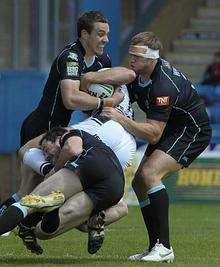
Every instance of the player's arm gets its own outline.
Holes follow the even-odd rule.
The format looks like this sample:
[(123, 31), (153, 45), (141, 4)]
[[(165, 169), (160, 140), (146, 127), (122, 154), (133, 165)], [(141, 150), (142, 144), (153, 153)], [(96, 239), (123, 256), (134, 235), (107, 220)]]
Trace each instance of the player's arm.
[(82, 153), (83, 149), (83, 143), (82, 139), (78, 136), (71, 136), (73, 137), (69, 137), (64, 144), (61, 150), (58, 158), (55, 164), (54, 169), (55, 172), (61, 169), (65, 164), (65, 163)]
[[(63, 103), (66, 109), (72, 110), (76, 109), (85, 110), (91, 110), (99, 108), (100, 104), (100, 99), (96, 97), (89, 95), (89, 94), (79, 90), (80, 82), (81, 81), (66, 79), (61, 81), (61, 92)], [(106, 98), (102, 100), (103, 102), (103, 106), (116, 106), (123, 101), (124, 97), (123, 93), (118, 90), (116, 90), (112, 97)]]
[(113, 108), (105, 107), (103, 110), (102, 115), (106, 116), (118, 122), (129, 132), (135, 136), (139, 138), (147, 141), (152, 144), (156, 144), (160, 139), (166, 124), (165, 122), (153, 120), (149, 120), (149, 119), (145, 122), (144, 123), (136, 122), (126, 117), (122, 114), (118, 112)]
[(66, 109), (72, 110), (76, 109), (85, 110), (91, 110), (95, 109), (99, 106), (100, 100), (97, 98), (79, 90), (80, 86), (80, 78), (82, 70), (82, 66), (83, 64), (81, 60), (80, 61), (76, 53), (66, 51), (68, 52), (63, 53), (62, 56), (57, 59), (57, 70), (60, 76), (60, 80), (61, 80), (60, 84), (62, 100), (64, 105)]
[(95, 109), (98, 107), (99, 103), (99, 99), (96, 97), (92, 96), (87, 93), (83, 92), (79, 90), (80, 86), (80, 81), (78, 80), (65, 79), (61, 81), (61, 92), (63, 103), (66, 109), (72, 110), (76, 109), (85, 110), (90, 110)]
[(93, 72), (89, 72), (84, 75), (83, 76), (81, 80), (81, 90), (86, 91), (87, 91), (90, 85), (90, 84), (94, 83), (99, 84), (109, 84), (117, 86), (120, 85), (129, 83), (133, 81), (136, 77), (136, 75), (134, 71), (130, 69), (123, 67), (114, 67), (103, 71)]

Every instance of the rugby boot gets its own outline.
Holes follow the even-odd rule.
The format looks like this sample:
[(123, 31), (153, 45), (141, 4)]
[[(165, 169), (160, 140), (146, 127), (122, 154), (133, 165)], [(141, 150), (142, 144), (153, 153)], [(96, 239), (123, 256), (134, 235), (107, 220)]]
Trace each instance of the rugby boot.
[(104, 229), (105, 221), (105, 213), (106, 212), (102, 211), (95, 215), (88, 220), (88, 252), (91, 254), (95, 254), (101, 247), (104, 241), (105, 235)]
[(64, 202), (65, 201), (65, 197), (63, 193), (59, 191), (55, 191), (50, 194), (45, 196), (42, 196), (34, 194), (27, 195), (20, 200), (21, 205), (37, 209), (44, 212), (49, 212), (55, 209), (60, 207)]

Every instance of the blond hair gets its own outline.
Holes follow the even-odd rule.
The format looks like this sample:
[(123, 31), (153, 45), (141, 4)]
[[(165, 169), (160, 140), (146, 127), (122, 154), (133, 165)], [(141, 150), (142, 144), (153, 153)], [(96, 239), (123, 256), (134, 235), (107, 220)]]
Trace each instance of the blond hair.
[(147, 46), (152, 49), (157, 50), (162, 50), (163, 48), (163, 46), (159, 38), (152, 32), (141, 32), (134, 36), (131, 41), (131, 45), (143, 45)]

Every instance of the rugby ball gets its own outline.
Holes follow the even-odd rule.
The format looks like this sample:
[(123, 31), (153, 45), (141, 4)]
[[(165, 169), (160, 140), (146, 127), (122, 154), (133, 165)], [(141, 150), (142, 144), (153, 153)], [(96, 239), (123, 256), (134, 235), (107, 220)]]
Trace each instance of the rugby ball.
[[(113, 95), (114, 91), (114, 87), (113, 85), (103, 84), (91, 84), (88, 91), (89, 91), (89, 95), (90, 93), (93, 97), (94, 96), (102, 98), (111, 97)], [(101, 68), (103, 69), (97, 70), (99, 71), (97, 72), (102, 71), (109, 69), (110, 68)]]
[(89, 93), (90, 95), (98, 97), (103, 98), (111, 97), (113, 95), (114, 91), (114, 87), (113, 85), (101, 84), (91, 84), (91, 86), (89, 88)]

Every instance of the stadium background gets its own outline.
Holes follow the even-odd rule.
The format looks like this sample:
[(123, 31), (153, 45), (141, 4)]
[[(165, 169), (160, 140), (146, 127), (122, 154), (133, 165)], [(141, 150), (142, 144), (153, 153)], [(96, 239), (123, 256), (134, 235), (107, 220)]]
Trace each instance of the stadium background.
[[(167, 180), (172, 202), (187, 201), (193, 202), (202, 201), (220, 201), (220, 114), (220, 86), (205, 86), (200, 84), (204, 70), (212, 60), (214, 53), (220, 50), (220, 0), (143, 0), (139, 1), (131, 0), (113, 0), (109, 1), (91, 0), (0, 0), (0, 7), (0, 141), (0, 196), (3, 200), (17, 189), (19, 182), (19, 173), (16, 150), (19, 144), (19, 132), (21, 124), (26, 115), (36, 106), (40, 98), (45, 80), (50, 66), (53, 59), (61, 48), (76, 38), (76, 19), (82, 12), (92, 9), (99, 9), (108, 17), (110, 26), (110, 42), (107, 46), (107, 50), (111, 56), (114, 66), (121, 64), (128, 65), (128, 59), (126, 55), (130, 37), (136, 33), (144, 30), (153, 31), (159, 35), (164, 45), (163, 56), (192, 80), (200, 93), (209, 105), (207, 107), (213, 127), (213, 136), (210, 146), (196, 162), (188, 170), (183, 170), (178, 174)], [(144, 143), (140, 140), (136, 140), (139, 148), (133, 165), (128, 171), (128, 176), (126, 188), (126, 196), (129, 203), (136, 204), (136, 200), (130, 186), (130, 182), (137, 163), (144, 148)], [(135, 106), (135, 117), (139, 120), (144, 120), (143, 114), (137, 111)]]

